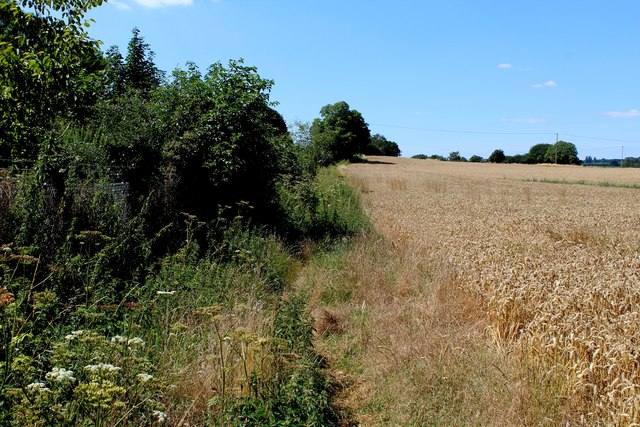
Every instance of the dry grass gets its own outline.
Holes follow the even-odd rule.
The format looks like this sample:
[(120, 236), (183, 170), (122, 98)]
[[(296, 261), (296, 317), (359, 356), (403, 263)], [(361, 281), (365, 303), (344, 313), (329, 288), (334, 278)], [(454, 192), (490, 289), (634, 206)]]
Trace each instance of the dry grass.
[[(408, 242), (394, 245), (384, 238), (367, 235), (360, 237), (343, 256), (338, 269), (331, 263), (307, 267), (304, 272), (305, 286), (313, 290), (311, 299), (317, 327), (316, 349), (332, 363), (334, 380), (344, 387), (333, 402), (347, 415), (343, 425), (515, 425), (538, 407), (527, 402), (520, 387), (512, 385), (514, 375), (504, 352), (498, 352), (486, 339), (487, 318), (485, 307), (479, 298), (458, 286), (453, 269), (445, 264), (427, 264), (425, 250)], [(328, 327), (338, 325), (328, 334)]]
[[(392, 164), (355, 164), (345, 170), (355, 180), (367, 183), (369, 210), (377, 229), (393, 244), (394, 259), (369, 243), (352, 255), (349, 265), (352, 298), (340, 306), (350, 325), (345, 334), (323, 343), (343, 360), (351, 360), (365, 385), (358, 411), (366, 425), (455, 424), (489, 425), (508, 424), (583, 424), (628, 425), (640, 422), (640, 233), (640, 193), (637, 189), (546, 183), (541, 180), (634, 185), (638, 183), (636, 170), (547, 166), (471, 164), (399, 159)], [(406, 188), (392, 189), (387, 179), (400, 180), (405, 175)], [(440, 399), (423, 399), (424, 394)], [(371, 266), (373, 260), (384, 267)]]
[(271, 380), (281, 370), (283, 361), (272, 336), (272, 320), (259, 302), (255, 301), (246, 304), (240, 304), (230, 309), (221, 306), (203, 307), (183, 324), (179, 324), (175, 326), (160, 364), (163, 370), (171, 370), (178, 373), (175, 385), (171, 390), (168, 401), (183, 402), (183, 406), (172, 406), (170, 413), (171, 424), (176, 426), (201, 424), (206, 413), (213, 420), (223, 416), (228, 407), (229, 402), (236, 398), (245, 397), (253, 397), (256, 392), (263, 392)]

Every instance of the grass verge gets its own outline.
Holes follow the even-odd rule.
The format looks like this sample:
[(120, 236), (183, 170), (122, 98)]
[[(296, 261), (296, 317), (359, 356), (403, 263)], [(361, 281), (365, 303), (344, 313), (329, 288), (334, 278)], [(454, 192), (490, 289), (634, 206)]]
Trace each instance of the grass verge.
[(555, 425), (562, 420), (561, 384), (555, 378), (543, 377), (527, 367), (519, 352), (492, 337), (486, 308), (480, 299), (461, 289), (450, 266), (428, 264), (421, 248), (393, 245), (375, 233), (370, 232), (336, 246), (332, 252), (317, 254), (303, 270), (299, 285), (308, 294), (315, 325), (315, 347), (329, 362), (337, 389), (333, 402), (341, 414), (341, 425), (404, 426), (449, 425)]

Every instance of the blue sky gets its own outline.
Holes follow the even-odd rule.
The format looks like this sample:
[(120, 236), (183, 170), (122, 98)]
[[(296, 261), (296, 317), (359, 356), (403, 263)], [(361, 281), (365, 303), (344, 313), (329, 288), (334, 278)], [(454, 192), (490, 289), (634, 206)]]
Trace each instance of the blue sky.
[(620, 157), (623, 145), (625, 156), (640, 157), (640, 57), (638, 53), (640, 4), (637, 0), (594, 1), (590, 0), (456, 0), (426, 1), (328, 0), (112, 0), (88, 14), (96, 21), (89, 30), (91, 36), (104, 42), (104, 49), (117, 44), (124, 54), (133, 27), (138, 27), (153, 51), (159, 68), (169, 72), (191, 60), (204, 69), (214, 62), (243, 58), (247, 64), (257, 66), (261, 76), (276, 81), (271, 96), (286, 121), (313, 121), (322, 106), (343, 100), (362, 113), (372, 132), (381, 134), (398, 143), (405, 157), (420, 153), (445, 155), (454, 150), (467, 157), (475, 154), (486, 157), (498, 147), (508, 154), (526, 153), (534, 143), (554, 143), (556, 135), (577, 145), (579, 156)]

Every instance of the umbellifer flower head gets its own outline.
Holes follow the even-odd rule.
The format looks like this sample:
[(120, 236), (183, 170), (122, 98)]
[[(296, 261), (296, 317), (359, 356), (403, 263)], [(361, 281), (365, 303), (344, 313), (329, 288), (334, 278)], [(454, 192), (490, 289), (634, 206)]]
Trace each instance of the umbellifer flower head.
[(49, 380), (58, 382), (62, 383), (67, 382), (73, 382), (77, 379), (73, 375), (74, 372), (70, 370), (66, 370), (65, 368), (54, 367), (49, 373), (47, 373), (45, 377)]
[(164, 412), (158, 410), (154, 410), (153, 413), (154, 417), (155, 416), (159, 423), (163, 423), (165, 422), (167, 418), (167, 414)]

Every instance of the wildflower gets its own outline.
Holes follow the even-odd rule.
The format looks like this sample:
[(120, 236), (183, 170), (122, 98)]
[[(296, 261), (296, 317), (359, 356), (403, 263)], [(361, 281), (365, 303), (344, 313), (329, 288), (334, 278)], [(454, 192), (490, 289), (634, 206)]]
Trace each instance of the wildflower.
[(52, 391), (48, 388), (47, 388), (45, 384), (41, 382), (35, 382), (28, 385), (27, 384), (27, 389), (39, 392), (48, 392)]
[(143, 346), (145, 345), (145, 341), (142, 339), (138, 337), (135, 337), (128, 340), (128, 342), (129, 345), (139, 345)]
[(141, 374), (137, 374), (136, 377), (140, 382), (146, 382), (153, 378), (153, 376), (149, 374), (143, 373), (139, 373)]
[(54, 367), (51, 372), (46, 374), (46, 379), (62, 383), (67, 382), (73, 382), (77, 379), (73, 375), (74, 372), (70, 370), (66, 370), (65, 368)]
[(117, 335), (113, 337), (112, 336), (111, 341), (113, 343), (122, 343), (127, 342), (127, 338), (119, 335)]
[(167, 414), (164, 412), (158, 410), (154, 410), (153, 413), (153, 414), (157, 419), (159, 423), (164, 423), (167, 419)]
[(157, 295), (173, 295), (177, 292), (174, 290), (172, 291), (157, 291)]
[(93, 372), (103, 371), (110, 372), (116, 372), (122, 369), (111, 364), (102, 363), (101, 361), (101, 363), (94, 365), (88, 365), (84, 367), (85, 370)]
[(74, 340), (84, 334), (84, 330), (75, 330), (77, 331), (72, 331), (71, 334), (69, 334), (65, 336), (65, 340), (70, 341)]

